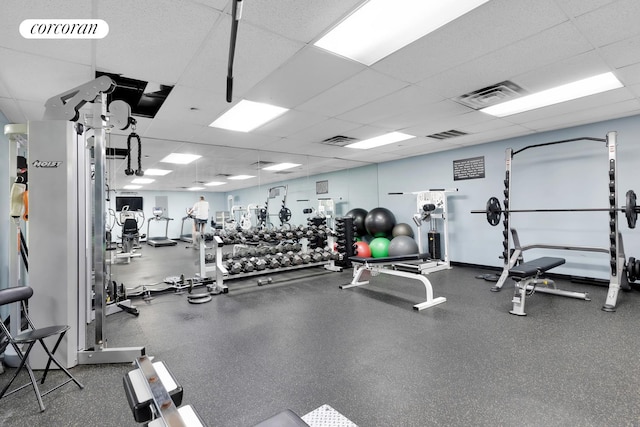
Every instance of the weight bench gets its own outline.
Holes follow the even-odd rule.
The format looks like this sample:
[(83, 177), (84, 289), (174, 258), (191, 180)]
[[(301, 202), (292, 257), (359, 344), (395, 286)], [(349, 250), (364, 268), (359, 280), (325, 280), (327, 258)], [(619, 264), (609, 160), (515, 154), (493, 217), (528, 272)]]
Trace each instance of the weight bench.
[(404, 261), (426, 261), (430, 259), (430, 255), (427, 253), (409, 255), (377, 258), (361, 257), (349, 257), (349, 260), (360, 265), (354, 266), (354, 275), (353, 279), (349, 284), (340, 286), (340, 289), (346, 289), (357, 286), (362, 286), (368, 284), (368, 280), (361, 280), (366, 273), (368, 276), (382, 274), (392, 275), (420, 281), (425, 286), (426, 301), (413, 306), (414, 309), (419, 311), (445, 302), (447, 298), (443, 297), (434, 298), (432, 286), (429, 280), (421, 274), (403, 271), (394, 269), (394, 264)]
[[(586, 300), (591, 301), (587, 293), (583, 293), (556, 289), (554, 281), (550, 279), (542, 278), (542, 274), (566, 262), (565, 258), (549, 257), (543, 257), (514, 266), (509, 270), (508, 275), (516, 281), (515, 292), (513, 299), (513, 308), (509, 313), (520, 316), (526, 316), (524, 309), (526, 296), (533, 295), (534, 292), (539, 292)], [(537, 287), (537, 285), (543, 285), (546, 287)]]

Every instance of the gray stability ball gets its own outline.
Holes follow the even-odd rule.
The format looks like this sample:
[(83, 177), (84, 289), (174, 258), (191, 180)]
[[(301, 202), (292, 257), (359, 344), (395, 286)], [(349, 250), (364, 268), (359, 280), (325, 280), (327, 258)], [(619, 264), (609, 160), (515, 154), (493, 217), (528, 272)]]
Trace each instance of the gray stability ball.
[(399, 256), (417, 254), (419, 253), (419, 248), (417, 242), (411, 237), (403, 235), (398, 236), (393, 238), (389, 244), (388, 257)]

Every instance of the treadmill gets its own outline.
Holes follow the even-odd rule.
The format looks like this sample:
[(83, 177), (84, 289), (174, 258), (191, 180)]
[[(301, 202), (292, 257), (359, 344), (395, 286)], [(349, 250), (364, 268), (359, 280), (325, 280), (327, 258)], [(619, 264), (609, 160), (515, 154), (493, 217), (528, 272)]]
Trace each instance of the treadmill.
[(193, 243), (193, 237), (191, 232), (187, 233), (184, 233), (185, 222), (188, 220), (194, 220), (194, 218), (190, 215), (188, 215), (182, 218), (180, 240), (184, 242), (191, 243)]
[[(154, 247), (171, 246), (177, 245), (177, 242), (168, 238), (168, 231), (169, 221), (173, 220), (173, 218), (169, 218), (163, 215), (162, 217), (163, 209), (158, 207), (154, 207), (153, 212), (153, 217), (149, 218), (147, 224), (147, 244)], [(164, 236), (150, 237), (150, 225), (152, 221), (156, 221), (160, 222), (165, 221), (165, 232)]]

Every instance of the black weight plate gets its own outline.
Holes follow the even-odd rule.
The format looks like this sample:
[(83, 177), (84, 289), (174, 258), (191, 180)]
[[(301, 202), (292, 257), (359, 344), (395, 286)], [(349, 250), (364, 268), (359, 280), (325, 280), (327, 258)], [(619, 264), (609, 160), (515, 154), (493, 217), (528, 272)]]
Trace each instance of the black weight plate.
[(630, 229), (634, 229), (636, 225), (638, 215), (637, 210), (637, 198), (636, 194), (633, 190), (629, 190), (626, 194), (626, 199), (625, 214), (627, 221), (628, 226)]
[(633, 282), (637, 279), (637, 275), (635, 274), (636, 264), (636, 260), (634, 257), (630, 257), (626, 265), (627, 277), (629, 281)]
[(487, 220), (491, 226), (496, 226), (500, 221), (501, 214), (502, 210), (499, 200), (495, 197), (491, 197), (488, 201), (486, 205), (486, 214)]

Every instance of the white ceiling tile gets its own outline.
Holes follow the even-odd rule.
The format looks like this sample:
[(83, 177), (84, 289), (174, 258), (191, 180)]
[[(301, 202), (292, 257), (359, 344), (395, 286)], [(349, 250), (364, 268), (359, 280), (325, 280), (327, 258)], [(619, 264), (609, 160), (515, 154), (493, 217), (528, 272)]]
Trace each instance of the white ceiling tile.
[(420, 126), (424, 126), (430, 123), (438, 123), (442, 120), (448, 117), (460, 115), (468, 113), (472, 111), (470, 108), (450, 100), (444, 100), (437, 103), (418, 105), (409, 111), (404, 111), (394, 116), (380, 120), (375, 123), (378, 126), (385, 127), (391, 129), (405, 130), (409, 128)]
[(243, 7), (243, 18), (242, 23), (247, 22), (265, 28), (271, 28), (275, 32), (291, 39), (308, 43), (316, 39), (323, 32), (348, 13), (363, 0), (329, 0), (315, 1), (279, 0), (276, 8), (273, 1), (248, 1)]
[(20, 106), (18, 102), (12, 98), (8, 98), (0, 97), (0, 110), (10, 123), (26, 123), (27, 119)]
[(339, 156), (343, 151), (343, 147), (334, 147), (313, 141), (302, 140), (297, 138), (285, 138), (273, 142), (261, 148), (266, 151), (302, 154), (312, 156), (319, 156), (326, 157)]
[[(245, 96), (246, 92), (291, 58), (294, 54), (304, 47), (302, 43), (291, 40), (257, 26), (241, 21), (239, 27), (235, 50), (233, 69), (233, 101)], [(192, 60), (179, 81), (181, 85), (197, 88), (207, 93), (224, 95), (226, 91), (226, 80), (227, 74), (231, 21), (230, 17), (225, 15), (207, 38), (202, 48)]]
[(369, 103), (338, 116), (341, 119), (364, 124), (378, 124), (384, 119), (408, 112), (412, 112), (424, 105), (428, 105), (443, 101), (443, 97), (426, 88), (412, 85), (401, 89), (388, 95), (370, 102)]
[(427, 87), (448, 98), (456, 97), (512, 78), (522, 74), (578, 55), (594, 49), (570, 23), (564, 23), (490, 53), (420, 82), (420, 86)]
[(628, 39), (605, 46), (599, 49), (599, 51), (604, 59), (611, 67), (620, 68), (633, 64), (640, 63), (640, 36), (636, 36)]
[(627, 87), (636, 85), (640, 84), (640, 63), (635, 64), (621, 68), (615, 71), (615, 73), (619, 80)]
[(633, 94), (626, 88), (621, 88), (582, 98), (553, 105), (505, 117), (503, 119), (510, 122), (528, 126), (528, 123), (537, 121), (541, 119), (552, 119), (558, 116), (568, 114), (574, 111), (578, 111), (601, 107), (602, 108), (611, 104), (616, 104), (633, 98)]
[(489, 142), (503, 140), (532, 133), (532, 131), (525, 127), (517, 125), (513, 125), (511, 126), (503, 127), (488, 131), (481, 134), (472, 135), (463, 142), (460, 142), (459, 145), (466, 146), (476, 145)]
[(527, 128), (533, 129), (537, 131), (544, 131), (575, 126), (607, 120), (619, 117), (623, 117), (640, 113), (640, 101), (637, 99), (630, 99), (622, 102), (596, 106), (592, 108), (578, 111), (573, 111), (566, 114), (558, 115), (550, 117), (537, 121), (531, 121), (526, 124)]
[(604, 62), (597, 51), (592, 51), (553, 63), (513, 77), (511, 80), (529, 92), (535, 92), (547, 89), (581, 79), (612, 71), (610, 67)]
[(328, 116), (336, 116), (374, 100), (380, 98), (400, 89), (408, 85), (404, 82), (379, 73), (370, 69), (366, 69), (316, 96), (298, 107), (301, 110), (314, 112)]
[(466, 132), (470, 128), (480, 123), (487, 123), (492, 121), (491, 116), (476, 111), (473, 111), (462, 114), (449, 116), (441, 118), (438, 120), (426, 120), (422, 123), (415, 126), (405, 128), (403, 131), (409, 134), (419, 136), (424, 136), (436, 133), (452, 130), (456, 130)]
[(507, 120), (499, 118), (482, 113), (477, 113), (483, 115), (487, 117), (486, 121), (470, 125), (465, 126), (464, 131), (472, 135), (478, 135), (486, 133), (488, 131), (496, 130), (502, 128), (508, 127), (512, 127), (514, 123), (512, 123)]
[(332, 118), (330, 118), (291, 135), (297, 140), (310, 142), (308, 143), (320, 142), (324, 140), (338, 135), (349, 136), (349, 132), (362, 126), (360, 124)]
[(187, 8), (180, 2), (169, 0), (138, 0), (134, 2), (123, 0), (111, 0), (108, 8), (101, 9), (101, 18), (109, 23), (110, 29), (109, 36), (97, 42), (97, 68), (102, 71), (121, 74), (128, 77), (172, 85), (175, 84), (193, 57), (197, 53), (220, 14), (213, 9), (197, 4)]
[(220, 116), (225, 109), (228, 108), (228, 104), (224, 101), (222, 94), (214, 95), (201, 89), (179, 85), (177, 85), (172, 90), (155, 117), (160, 120), (172, 120), (204, 126), (207, 126)]
[[(526, 0), (493, 0), (468, 13), (442, 28), (422, 38), (373, 65), (374, 69), (413, 83), (420, 81), (458, 65), (530, 36), (567, 20), (566, 16), (553, 0), (530, 1)], [(533, 15), (537, 19), (530, 19)], [(499, 16), (499, 21), (495, 19)]]
[(247, 93), (247, 98), (255, 101), (269, 103), (287, 108), (293, 108), (329, 89), (343, 80), (363, 70), (364, 66), (355, 62), (346, 60), (316, 48), (308, 47), (300, 52), (282, 67), (269, 76), (256, 87)]
[(198, 3), (206, 6), (211, 7), (219, 11), (223, 11), (229, 2), (228, 0), (189, 0), (195, 3)]
[[(0, 56), (3, 62), (0, 72), (0, 78), (17, 99), (24, 100), (44, 102), (48, 99), (92, 80), (91, 70), (89, 66), (51, 59), (7, 49), (0, 47)], [(42, 117), (28, 117), (29, 120), (38, 120)]]
[(295, 134), (307, 128), (320, 123), (328, 119), (328, 117), (322, 115), (294, 110), (289, 111), (266, 124), (256, 129), (255, 133), (282, 137), (287, 137)]
[(23, 20), (43, 18), (50, 19), (68, 19), (80, 17), (93, 18), (91, 3), (85, 0), (51, 1), (39, 1), (26, 3), (20, 0), (3, 0), (0, 16), (0, 46), (8, 47), (15, 50), (26, 52), (60, 60), (78, 63), (91, 66), (91, 40), (74, 40), (66, 39), (58, 40), (24, 39), (19, 32), (19, 25)]
[(617, 0), (557, 0), (558, 5), (571, 17), (576, 17), (604, 6)]
[(261, 135), (253, 133), (247, 133), (224, 130), (205, 126), (192, 138), (192, 141), (205, 144), (228, 146), (249, 149), (259, 149), (263, 146), (279, 139), (278, 137), (266, 135)]
[(155, 118), (144, 133), (144, 136), (150, 138), (155, 138), (172, 140), (177, 141), (191, 141), (202, 131), (203, 126), (183, 122), (176, 120), (163, 120)]
[(580, 31), (597, 47), (605, 46), (640, 34), (640, 30), (638, 26), (638, 16), (640, 16), (640, 3), (636, 0), (618, 0), (591, 12), (580, 16), (575, 19), (575, 24)]

